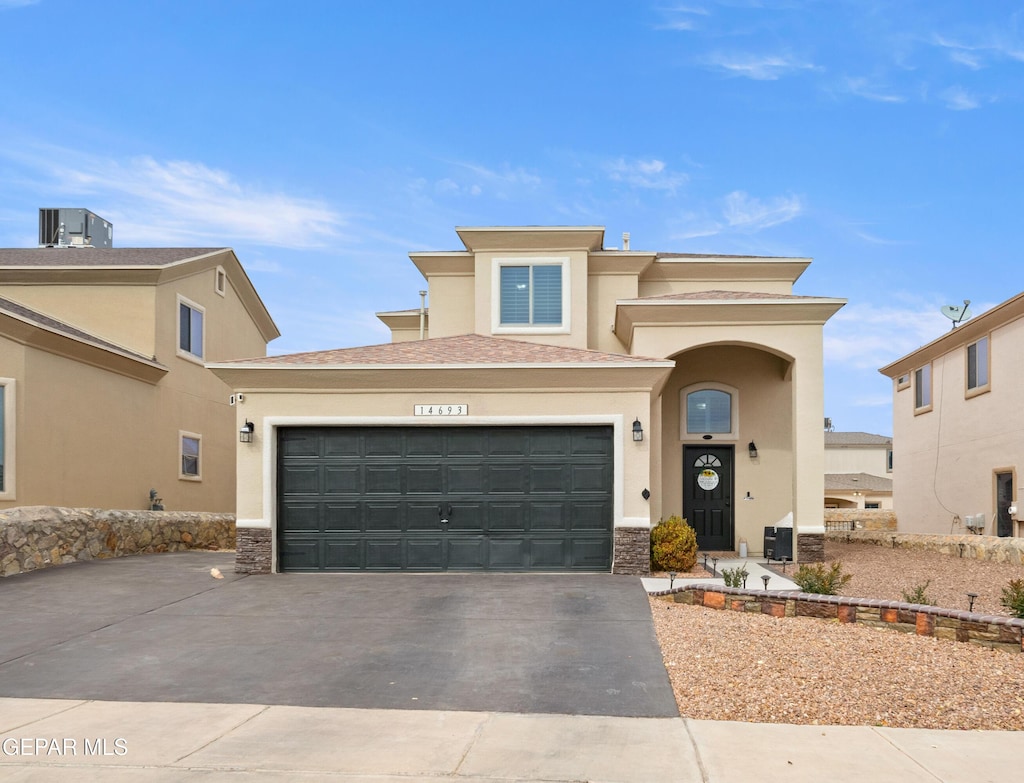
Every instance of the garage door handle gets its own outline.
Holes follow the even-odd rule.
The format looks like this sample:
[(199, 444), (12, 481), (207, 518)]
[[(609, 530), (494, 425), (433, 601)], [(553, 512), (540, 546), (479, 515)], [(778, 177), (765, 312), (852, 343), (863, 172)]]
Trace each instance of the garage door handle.
[(448, 504), (446, 514), (441, 505), (438, 506), (438, 515), (442, 524), (448, 524), (450, 518), (452, 514), (452, 508), (451, 504)]

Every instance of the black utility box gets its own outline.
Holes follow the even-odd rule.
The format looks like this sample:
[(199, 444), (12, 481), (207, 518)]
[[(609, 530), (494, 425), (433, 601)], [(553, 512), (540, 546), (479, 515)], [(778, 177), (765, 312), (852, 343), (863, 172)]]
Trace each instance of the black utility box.
[(767, 560), (792, 561), (793, 557), (793, 528), (787, 527), (765, 526), (764, 531), (764, 541), (763, 548), (764, 556)]

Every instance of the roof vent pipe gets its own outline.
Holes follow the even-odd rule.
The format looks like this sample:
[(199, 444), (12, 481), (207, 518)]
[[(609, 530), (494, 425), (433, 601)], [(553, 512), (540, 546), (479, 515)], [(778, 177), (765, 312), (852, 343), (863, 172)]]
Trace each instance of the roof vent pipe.
[(623, 250), (628, 252), (630, 249), (630, 232), (623, 232), (622, 236)]
[(423, 340), (425, 336), (425, 319), (426, 315), (425, 298), (427, 294), (427, 290), (420, 290), (419, 293), (421, 299), (420, 312), (419, 310), (420, 322), (419, 339)]

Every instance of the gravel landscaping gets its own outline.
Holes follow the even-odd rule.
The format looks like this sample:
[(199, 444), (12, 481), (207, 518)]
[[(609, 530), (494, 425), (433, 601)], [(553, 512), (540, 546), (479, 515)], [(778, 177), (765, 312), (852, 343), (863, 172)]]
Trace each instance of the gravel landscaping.
[[(895, 727), (1024, 730), (1024, 656), (957, 642), (940, 640), (855, 624), (843, 624), (802, 617), (784, 619), (683, 605), (663, 598), (650, 599), (656, 631), (681, 715), (688, 718), (798, 724), (877, 725)], [(1024, 578), (1024, 566), (964, 559), (928, 552), (829, 542), (826, 557), (840, 560), (854, 578), (842, 591), (844, 595), (903, 600), (902, 592), (931, 580), (926, 592), (936, 605), (967, 609), (967, 592), (977, 592), (975, 611), (1007, 614), (999, 602), (1002, 587), (1012, 578)]]

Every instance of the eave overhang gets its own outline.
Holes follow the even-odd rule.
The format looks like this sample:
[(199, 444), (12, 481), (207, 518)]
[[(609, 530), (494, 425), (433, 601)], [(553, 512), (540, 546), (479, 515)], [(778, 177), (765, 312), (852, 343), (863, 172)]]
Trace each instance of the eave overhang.
[(569, 251), (574, 250), (595, 251), (603, 249), (604, 227), (598, 226), (535, 226), (503, 227), (494, 227), (456, 227), (456, 231), (466, 248), (471, 252), (492, 251)]
[[(374, 315), (392, 330), (398, 329), (405, 330), (418, 329), (420, 325), (420, 318), (421, 312), (417, 309), (409, 309), (411, 310), (378, 312)], [(429, 326), (429, 310), (424, 310), (423, 315), (423, 322), (425, 327)]]
[(1024, 316), (1024, 291), (1022, 293), (971, 319), (916, 350), (879, 369), (880, 373), (894, 379), (921, 367), (954, 350), (974, 342), (1001, 327)]
[(780, 298), (709, 300), (656, 300), (646, 299), (620, 300), (616, 302), (615, 334), (626, 344), (631, 344), (634, 329), (644, 326), (769, 325), (824, 325), (848, 300), (838, 298), (803, 297), (798, 299)]
[(782, 282), (795, 283), (813, 261), (809, 258), (711, 256), (681, 256), (659, 255), (656, 261), (647, 268), (641, 278), (642, 282), (666, 281), (707, 282)]
[(474, 272), (474, 254), (467, 251), (448, 251), (444, 252), (422, 252), (410, 253), (409, 257), (425, 279), (437, 276), (472, 276)]

